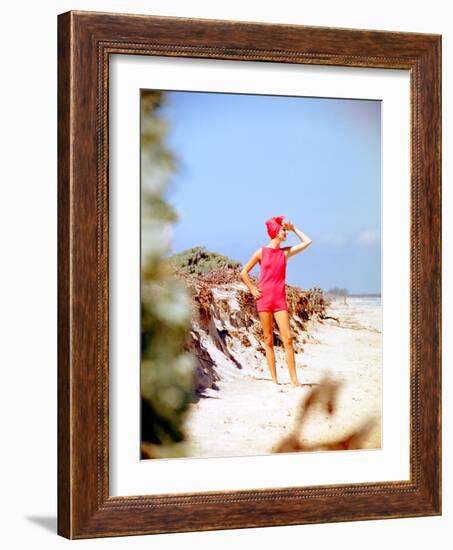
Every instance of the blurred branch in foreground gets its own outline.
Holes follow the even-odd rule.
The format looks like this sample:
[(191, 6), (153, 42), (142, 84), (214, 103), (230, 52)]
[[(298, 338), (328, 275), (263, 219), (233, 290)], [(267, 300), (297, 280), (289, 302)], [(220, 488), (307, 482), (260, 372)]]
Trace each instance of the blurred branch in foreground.
[(363, 421), (356, 427), (345, 434), (338, 438), (327, 439), (323, 441), (315, 443), (307, 442), (301, 435), (304, 427), (308, 420), (310, 414), (328, 414), (327, 418), (334, 416), (337, 407), (338, 395), (341, 383), (333, 380), (327, 376), (318, 385), (311, 389), (309, 394), (302, 402), (297, 416), (295, 420), (295, 425), (292, 433), (287, 436), (274, 446), (271, 452), (280, 453), (311, 451), (348, 450), (365, 448), (365, 443), (376, 424), (375, 418), (368, 418)]
[(167, 123), (157, 108), (166, 101), (164, 92), (146, 89), (141, 96), (141, 185), (142, 209), (141, 321), (141, 458), (163, 458), (186, 455), (184, 418), (192, 399), (195, 387), (195, 373), (196, 363), (194, 357), (183, 350), (190, 321), (190, 296), (182, 283), (173, 278), (163, 257), (169, 250), (173, 223), (177, 220), (177, 214), (171, 205), (166, 202), (164, 194), (172, 174), (176, 168), (176, 163), (171, 153), (166, 149), (164, 140), (167, 129)]

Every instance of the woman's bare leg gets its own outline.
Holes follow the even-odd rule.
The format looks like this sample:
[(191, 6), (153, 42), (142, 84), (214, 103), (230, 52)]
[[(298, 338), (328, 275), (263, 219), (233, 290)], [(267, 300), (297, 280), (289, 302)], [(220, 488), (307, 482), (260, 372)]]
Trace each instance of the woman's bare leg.
[(290, 327), (288, 311), (284, 310), (274, 313), (284, 346), (291, 382), (293, 386), (300, 386), (297, 376), (293, 343), (293, 339)]
[(264, 336), (264, 344), (267, 362), (271, 375), (273, 381), (278, 384), (276, 369), (274, 349), (273, 342), (273, 317), (272, 312), (258, 312), (262, 325)]

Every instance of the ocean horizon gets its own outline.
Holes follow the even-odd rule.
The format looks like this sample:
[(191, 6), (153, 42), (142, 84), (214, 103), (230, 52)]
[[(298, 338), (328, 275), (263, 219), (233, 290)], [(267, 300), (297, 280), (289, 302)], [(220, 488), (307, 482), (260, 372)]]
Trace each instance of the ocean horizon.
[[(382, 306), (382, 295), (347, 295), (346, 298), (346, 303), (353, 303), (358, 305), (369, 306)], [(343, 297), (337, 296), (333, 299), (339, 300), (343, 300)]]

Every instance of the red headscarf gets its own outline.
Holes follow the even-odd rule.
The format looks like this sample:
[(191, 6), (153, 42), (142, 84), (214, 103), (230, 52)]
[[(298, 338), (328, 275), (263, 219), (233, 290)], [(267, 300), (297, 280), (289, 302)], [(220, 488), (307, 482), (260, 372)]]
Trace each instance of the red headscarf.
[(271, 239), (275, 238), (278, 234), (281, 228), (282, 224), (282, 223), (285, 218), (284, 216), (276, 216), (278, 217), (273, 217), (266, 221), (266, 225), (268, 233)]

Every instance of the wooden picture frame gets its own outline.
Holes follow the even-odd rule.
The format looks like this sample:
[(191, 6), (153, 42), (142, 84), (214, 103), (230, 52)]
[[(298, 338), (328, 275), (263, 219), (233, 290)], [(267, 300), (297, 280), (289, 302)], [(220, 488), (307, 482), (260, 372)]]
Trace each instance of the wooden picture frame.
[[(195, 19), (84, 12), (68, 12), (58, 16), (58, 428), (58, 534), (71, 539), (144, 534), (438, 515), (441, 511), (441, 39), (439, 35)], [(165, 495), (110, 496), (108, 460), (109, 314), (108, 116), (109, 54), (184, 57), (381, 68), (410, 70), (411, 122), (410, 331), (410, 480), (401, 481)]]

